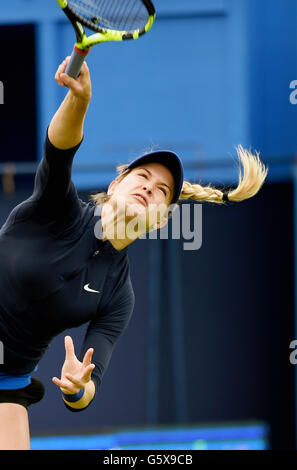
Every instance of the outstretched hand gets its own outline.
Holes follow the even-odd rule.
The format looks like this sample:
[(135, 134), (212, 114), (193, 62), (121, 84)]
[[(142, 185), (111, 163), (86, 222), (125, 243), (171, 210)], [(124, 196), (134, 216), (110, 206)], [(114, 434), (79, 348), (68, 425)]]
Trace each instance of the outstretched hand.
[(77, 79), (72, 79), (69, 75), (65, 73), (66, 68), (70, 60), (70, 56), (67, 56), (58, 68), (55, 75), (55, 79), (60, 86), (65, 86), (69, 88), (72, 94), (76, 97), (81, 99), (85, 101), (90, 101), (92, 93), (92, 88), (91, 83), (90, 72), (87, 63), (84, 61), (79, 75)]
[(58, 377), (53, 377), (52, 380), (61, 390), (64, 394), (74, 394), (78, 393), (81, 389), (85, 387), (87, 383), (91, 380), (91, 374), (95, 367), (95, 365), (91, 363), (92, 357), (94, 350), (91, 348), (86, 352), (82, 362), (78, 360), (75, 354), (74, 346), (72, 338), (69, 336), (65, 336), (65, 353), (66, 351), (65, 360), (62, 368), (61, 375), (61, 379), (56, 378)]

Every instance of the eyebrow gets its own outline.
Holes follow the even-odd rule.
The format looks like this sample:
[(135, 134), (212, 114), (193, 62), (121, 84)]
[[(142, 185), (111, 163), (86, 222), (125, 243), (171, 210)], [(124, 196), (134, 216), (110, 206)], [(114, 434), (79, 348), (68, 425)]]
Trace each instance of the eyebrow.
[[(161, 182), (159, 183), (165, 186), (169, 189), (170, 195), (172, 192), (172, 191), (170, 187), (165, 183), (163, 182)], [(148, 172), (151, 177), (152, 175), (152, 173), (147, 169), (143, 167), (138, 167), (138, 169), (144, 170)]]

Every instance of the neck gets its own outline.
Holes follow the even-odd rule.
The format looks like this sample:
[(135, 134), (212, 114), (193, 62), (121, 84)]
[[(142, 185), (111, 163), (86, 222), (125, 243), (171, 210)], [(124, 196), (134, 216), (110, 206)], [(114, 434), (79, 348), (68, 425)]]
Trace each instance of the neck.
[(119, 221), (112, 217), (106, 212), (102, 209), (101, 218), (103, 235), (102, 242), (109, 241), (117, 251), (121, 251), (133, 242), (135, 240), (126, 236), (126, 229), (124, 220), (119, 225)]
[[(128, 239), (124, 239), (110, 238), (106, 235), (105, 234), (102, 240), (104, 241), (102, 242), (109, 241), (117, 251), (121, 251), (122, 250), (132, 243), (135, 240)], [(104, 231), (103, 231), (104, 233), (106, 232)]]

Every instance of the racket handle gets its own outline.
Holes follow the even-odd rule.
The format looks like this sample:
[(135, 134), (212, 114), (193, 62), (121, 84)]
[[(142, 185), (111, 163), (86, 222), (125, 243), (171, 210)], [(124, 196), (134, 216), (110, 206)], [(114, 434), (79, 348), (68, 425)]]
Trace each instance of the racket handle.
[(84, 61), (89, 52), (89, 50), (85, 51), (78, 49), (76, 45), (75, 45), (69, 62), (65, 71), (66, 74), (75, 79), (78, 77)]

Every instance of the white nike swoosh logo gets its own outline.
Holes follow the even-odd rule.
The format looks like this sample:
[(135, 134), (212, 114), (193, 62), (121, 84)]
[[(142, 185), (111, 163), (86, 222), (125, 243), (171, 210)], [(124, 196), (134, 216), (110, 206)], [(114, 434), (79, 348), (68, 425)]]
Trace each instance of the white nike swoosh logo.
[(89, 284), (87, 284), (84, 286), (84, 290), (88, 291), (89, 292), (100, 293), (100, 291), (94, 290), (90, 288), (89, 289)]

